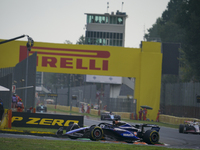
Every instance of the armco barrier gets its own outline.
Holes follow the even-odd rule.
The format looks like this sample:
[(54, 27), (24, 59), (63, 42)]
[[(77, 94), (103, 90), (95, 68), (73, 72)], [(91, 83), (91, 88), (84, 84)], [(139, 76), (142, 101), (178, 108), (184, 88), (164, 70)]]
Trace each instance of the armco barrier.
[[(130, 119), (130, 113), (124, 112), (112, 112), (116, 114), (116, 115), (120, 115), (122, 119)], [(70, 111), (70, 106), (56, 105), (56, 109), (66, 111)], [(90, 110), (90, 114), (98, 116), (98, 110), (92, 109)], [(80, 112), (79, 107), (72, 107), (72, 111), (76, 112)], [(55, 105), (47, 104), (47, 108), (55, 109)]]
[(171, 124), (176, 125), (183, 124), (185, 120), (186, 121), (192, 121), (196, 120), (196, 121), (200, 122), (200, 119), (192, 118), (178, 117), (166, 115), (162, 115), (162, 113), (159, 118), (159, 121), (163, 123)]
[(90, 110), (90, 114), (98, 116), (98, 110), (92, 109)]
[(124, 112), (114, 112), (114, 114), (122, 116), (121, 117), (121, 119), (130, 119), (130, 113)]
[[(160, 114), (159, 119), (160, 122), (170, 124), (177, 125), (185, 123), (183, 122), (186, 121), (192, 121), (196, 119), (197, 118), (190, 118), (178, 117), (167, 115)], [(114, 113), (121, 116), (121, 119), (130, 119), (131, 113), (123, 112), (112, 112)], [(68, 106), (57, 105), (56, 108), (60, 110), (62, 110), (69, 111), (70, 109), (70, 107)], [(90, 114), (98, 116), (98, 110), (92, 109), (91, 108)], [(77, 107), (72, 107), (72, 111), (77, 112), (79, 112), (79, 108)], [(55, 107), (55, 105), (48, 104), (47, 107), (50, 108), (54, 109)], [(200, 122), (200, 119), (198, 119), (196, 120)], [(135, 117), (134, 118), (135, 120)]]
[[(66, 111), (70, 111), (70, 106), (56, 105), (56, 109)], [(55, 105), (47, 104), (47, 108), (55, 109)], [(77, 107), (72, 107), (72, 111), (77, 112), (79, 112), (79, 108)]]

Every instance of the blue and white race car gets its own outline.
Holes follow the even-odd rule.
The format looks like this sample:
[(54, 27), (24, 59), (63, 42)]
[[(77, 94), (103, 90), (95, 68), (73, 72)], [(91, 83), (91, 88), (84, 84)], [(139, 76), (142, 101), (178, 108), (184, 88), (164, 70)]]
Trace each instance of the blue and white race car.
[[(84, 127), (80, 128), (77, 123), (76, 125), (75, 123), (70, 125), (66, 128), (66, 132), (67, 133), (63, 134), (63, 127), (59, 128), (60, 129), (56, 132), (57, 136), (66, 136), (72, 139), (83, 138), (88, 138), (93, 141), (104, 140), (124, 141), (128, 143), (132, 143), (136, 141), (139, 142), (144, 142), (148, 144), (157, 144), (159, 141), (159, 133), (160, 127), (156, 125), (148, 124), (140, 124), (132, 125), (128, 123), (121, 121), (113, 121), (113, 123), (101, 123), (97, 126), (93, 125), (89, 127)], [(146, 130), (143, 129), (147, 127), (150, 127), (150, 129), (145, 131)]]

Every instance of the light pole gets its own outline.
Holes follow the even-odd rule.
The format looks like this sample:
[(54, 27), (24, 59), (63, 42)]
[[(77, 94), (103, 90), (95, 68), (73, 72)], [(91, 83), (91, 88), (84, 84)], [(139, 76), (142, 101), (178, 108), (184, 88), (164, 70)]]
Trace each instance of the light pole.
[(34, 42), (32, 38), (27, 35), (22, 35), (11, 39), (0, 42), (0, 44), (2, 44), (16, 40), (22, 38), (26, 36), (28, 39), (28, 41), (26, 45), (27, 46), (27, 56), (26, 71), (26, 78), (25, 83), (26, 81), (25, 94), (25, 112), (26, 110), (26, 106), (27, 92), (27, 84), (28, 80), (27, 82), (28, 78), (28, 56), (29, 52), (28, 51), (31, 51), (31, 48), (34, 44)]
[(72, 75), (68, 74), (68, 97), (67, 106), (70, 106), (70, 94), (71, 80), (71, 76)]
[[(34, 42), (32, 38), (27, 35), (28, 41), (26, 45), (27, 47), (27, 52), (26, 67), (26, 83), (25, 87), (27, 87), (28, 84), (28, 63), (29, 51), (31, 51), (31, 48), (34, 44)], [(25, 90), (25, 105), (24, 103), (25, 107), (25, 113), (26, 111), (27, 107), (26, 109), (27, 104), (26, 106), (27, 98), (27, 88)]]

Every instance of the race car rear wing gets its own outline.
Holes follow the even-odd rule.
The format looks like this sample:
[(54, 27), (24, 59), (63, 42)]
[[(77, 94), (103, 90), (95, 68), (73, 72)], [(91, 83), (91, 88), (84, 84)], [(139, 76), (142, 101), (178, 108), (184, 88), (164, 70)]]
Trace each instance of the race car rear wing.
[(144, 130), (144, 128), (147, 127), (151, 127), (151, 130), (155, 130), (155, 131), (159, 132), (160, 128), (158, 125), (150, 124), (136, 124), (135, 127), (138, 128), (140, 128), (143, 132)]

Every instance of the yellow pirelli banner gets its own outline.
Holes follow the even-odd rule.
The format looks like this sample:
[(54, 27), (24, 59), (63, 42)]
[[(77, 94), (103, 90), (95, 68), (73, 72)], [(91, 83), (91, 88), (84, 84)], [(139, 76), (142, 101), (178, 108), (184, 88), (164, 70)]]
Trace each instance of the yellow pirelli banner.
[[(46, 72), (64, 73), (77, 74), (106, 75), (113, 76), (123, 76), (130, 77), (134, 75), (138, 70), (138, 66), (136, 69), (133, 65), (137, 65), (140, 53), (140, 49), (125, 48), (117, 47), (104, 46), (84, 45), (77, 45), (59, 44), (45, 43), (35, 42), (34, 45), (28, 55), (34, 54), (32, 53), (37, 52), (37, 71)], [(0, 63), (1, 61), (0, 68), (10, 67), (14, 67), (17, 63), (21, 61), (27, 57), (27, 53), (26, 42), (22, 41), (15, 41), (7, 43), (0, 45), (1, 58)], [(134, 69), (129, 68), (134, 68)]]
[[(139, 110), (141, 105), (147, 105), (153, 107), (153, 110), (148, 111), (147, 118), (155, 120), (158, 109), (159, 111), (160, 99), (161, 75), (162, 58), (161, 49), (161, 43), (153, 42), (142, 42), (142, 48), (129, 48), (106, 46), (85, 45), (81, 45), (59, 44), (49, 43), (35, 42), (34, 45), (28, 55), (31, 55), (35, 52), (37, 52), (37, 71), (42, 72), (50, 72), (59, 73), (76, 74), (99, 75), (111, 76), (132, 77), (136, 78), (134, 94), (134, 98), (137, 99), (137, 111)], [(0, 68), (14, 67), (18, 63), (25, 59), (27, 56), (27, 52), (26, 41), (14, 41), (6, 43), (0, 45)]]

